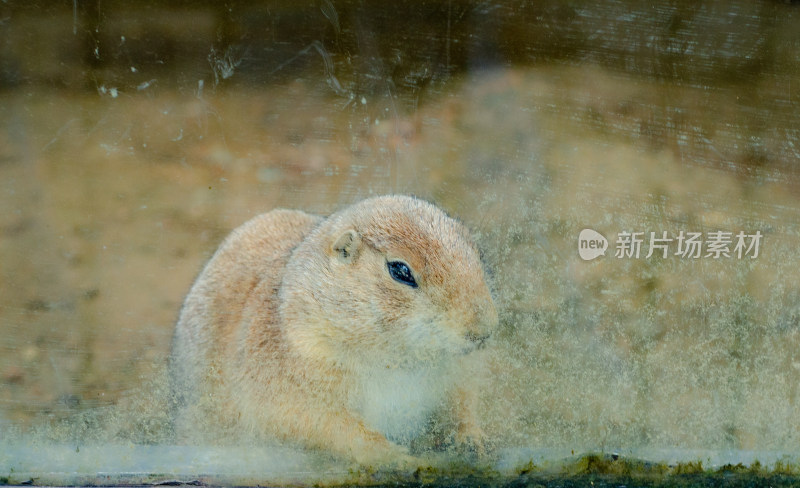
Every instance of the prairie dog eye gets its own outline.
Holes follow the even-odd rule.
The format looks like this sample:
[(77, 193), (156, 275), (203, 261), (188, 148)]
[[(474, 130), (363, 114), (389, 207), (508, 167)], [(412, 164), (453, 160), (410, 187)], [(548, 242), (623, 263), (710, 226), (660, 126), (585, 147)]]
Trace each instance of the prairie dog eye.
[(387, 266), (390, 276), (396, 281), (416, 289), (418, 285), (414, 278), (410, 268), (407, 264), (401, 261), (387, 261)]

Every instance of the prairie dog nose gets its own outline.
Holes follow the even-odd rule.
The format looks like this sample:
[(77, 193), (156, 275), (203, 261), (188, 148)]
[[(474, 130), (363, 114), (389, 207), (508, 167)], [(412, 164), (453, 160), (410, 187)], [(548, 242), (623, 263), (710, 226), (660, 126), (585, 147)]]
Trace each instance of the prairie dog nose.
[(493, 302), (491, 300), (480, 305), (476, 305), (468, 327), (465, 336), (468, 340), (475, 343), (480, 347), (488, 339), (497, 327), (499, 320), (497, 312)]
[(483, 346), (485, 342), (491, 335), (490, 333), (487, 333), (480, 335), (473, 332), (467, 332), (466, 336), (467, 340), (474, 343), (479, 348)]

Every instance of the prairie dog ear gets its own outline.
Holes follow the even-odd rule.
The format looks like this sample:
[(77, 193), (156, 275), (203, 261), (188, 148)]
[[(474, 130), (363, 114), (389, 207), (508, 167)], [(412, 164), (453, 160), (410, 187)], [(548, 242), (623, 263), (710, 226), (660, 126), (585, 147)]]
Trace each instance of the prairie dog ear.
[(331, 249), (333, 256), (345, 262), (352, 262), (357, 258), (361, 245), (361, 239), (359, 234), (354, 230), (350, 229), (341, 234), (335, 241), (332, 246)]

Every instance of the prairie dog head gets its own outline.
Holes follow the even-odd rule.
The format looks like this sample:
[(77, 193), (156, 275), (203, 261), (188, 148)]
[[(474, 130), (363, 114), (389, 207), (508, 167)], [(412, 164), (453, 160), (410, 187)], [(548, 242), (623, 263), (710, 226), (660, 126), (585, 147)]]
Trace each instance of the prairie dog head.
[(498, 318), (485, 278), (478, 252), (467, 230), (430, 203), (405, 196), (386, 196), (364, 200), (329, 217), (296, 249), (289, 262), (280, 294), (282, 319), (290, 341), (301, 353), (341, 362), (381, 362), (389, 366), (422, 363), (468, 352), (480, 345), (496, 327)]

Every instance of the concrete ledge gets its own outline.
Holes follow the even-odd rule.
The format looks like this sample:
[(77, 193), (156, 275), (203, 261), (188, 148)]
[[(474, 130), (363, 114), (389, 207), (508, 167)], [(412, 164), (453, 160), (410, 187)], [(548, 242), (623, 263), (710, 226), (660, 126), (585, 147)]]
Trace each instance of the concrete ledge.
[(12, 444), (0, 447), (0, 485), (104, 486), (159, 485), (313, 486), (438, 485), (526, 485), (534, 482), (547, 484), (556, 480), (586, 481), (597, 480), (621, 482), (629, 486), (646, 481), (651, 486), (671, 480), (692, 478), (695, 482), (717, 477), (766, 480), (785, 482), (800, 482), (799, 453), (763, 451), (719, 451), (664, 449), (636, 449), (578, 454), (568, 449), (517, 448), (499, 450), (495, 460), (482, 466), (434, 459), (435, 467), (421, 467), (413, 472), (381, 471), (341, 463), (325, 456), (283, 447), (207, 447), (120, 445), (72, 446), (64, 445), (42, 446)]

